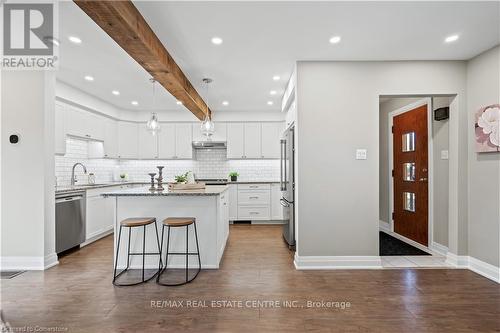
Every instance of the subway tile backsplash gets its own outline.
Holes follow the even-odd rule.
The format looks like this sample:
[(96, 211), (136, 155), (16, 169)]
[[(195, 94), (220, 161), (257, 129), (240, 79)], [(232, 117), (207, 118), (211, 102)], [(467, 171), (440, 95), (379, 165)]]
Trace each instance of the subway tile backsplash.
[[(187, 171), (194, 171), (196, 178), (227, 178), (230, 171), (237, 171), (240, 175), (239, 179), (246, 181), (253, 180), (262, 181), (279, 179), (279, 160), (253, 160), (249, 159), (241, 160), (227, 160), (226, 149), (202, 150), (194, 150), (194, 160), (126, 160), (104, 159), (88, 159), (88, 145), (87, 141), (67, 137), (66, 146), (66, 154), (62, 156), (55, 156), (55, 168), (58, 185), (70, 185), (71, 169), (74, 163), (81, 162), (86, 166), (88, 171), (95, 174), (97, 183), (118, 180), (119, 173), (127, 173), (130, 181), (149, 181), (148, 172), (157, 172), (156, 165), (164, 165), (164, 177), (166, 181), (173, 181), (174, 177)], [(87, 175), (83, 174), (82, 169), (78, 166), (75, 173), (80, 184), (87, 183)]]

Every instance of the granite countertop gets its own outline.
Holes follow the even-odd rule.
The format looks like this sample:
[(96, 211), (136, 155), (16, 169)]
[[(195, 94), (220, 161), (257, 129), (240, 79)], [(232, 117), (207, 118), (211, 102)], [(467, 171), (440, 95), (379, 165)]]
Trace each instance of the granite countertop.
[(79, 185), (75, 185), (57, 186), (55, 189), (55, 193), (58, 194), (69, 192), (86, 191), (84, 190), (95, 189), (104, 188), (108, 187), (125, 185), (144, 184), (148, 184), (144, 182), (139, 182), (127, 181), (123, 182), (121, 181), (119, 182), (114, 182), (100, 183), (91, 185), (89, 184)]
[(168, 188), (161, 192), (155, 191), (154, 192), (149, 190), (149, 186), (143, 186), (145, 187), (127, 189), (102, 193), (101, 196), (113, 196), (117, 197), (132, 196), (216, 196), (221, 194), (229, 188), (225, 185), (207, 185), (205, 189), (199, 190), (168, 190)]
[(242, 180), (232, 181), (228, 180), (228, 184), (265, 184), (280, 183), (280, 181), (278, 180)]

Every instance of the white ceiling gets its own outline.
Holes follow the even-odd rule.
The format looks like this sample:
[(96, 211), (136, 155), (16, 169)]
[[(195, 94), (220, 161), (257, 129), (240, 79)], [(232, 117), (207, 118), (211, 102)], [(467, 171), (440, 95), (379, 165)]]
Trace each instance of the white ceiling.
[[(228, 110), (248, 111), (279, 110), (281, 96), (296, 60), (466, 60), (500, 43), (500, 2), (494, 2), (253, 2), (181, 2), (135, 1), (136, 6), (201, 95), (206, 95), (201, 80), (207, 76), (215, 80), (210, 87), (208, 102), (213, 111)], [(57, 76), (60, 80), (100, 98), (120, 108), (143, 110), (152, 108), (152, 95), (149, 75), (72, 2), (60, 3), (60, 70)], [(160, 93), (157, 99), (157, 109), (184, 110), (163, 88), (159, 88)], [(80, 45), (73, 45), (66, 40), (69, 35), (79, 36), (84, 42)], [(444, 37), (458, 33), (460, 40), (449, 44), (444, 43)], [(341, 35), (342, 41), (334, 46), (327, 41), (332, 35)], [(209, 40), (215, 36), (223, 38), (222, 45), (215, 46)], [(83, 79), (84, 74), (95, 76), (95, 82), (88, 82)], [(115, 88), (122, 94), (116, 97), (110, 93)], [(129, 103), (134, 99), (141, 104), (136, 108)], [(278, 90), (277, 96), (269, 96), (269, 90)], [(271, 79), (277, 73), (282, 79), (276, 82)], [(223, 100), (230, 101), (228, 106), (220, 105)], [(267, 101), (274, 101), (274, 106), (267, 105)]]

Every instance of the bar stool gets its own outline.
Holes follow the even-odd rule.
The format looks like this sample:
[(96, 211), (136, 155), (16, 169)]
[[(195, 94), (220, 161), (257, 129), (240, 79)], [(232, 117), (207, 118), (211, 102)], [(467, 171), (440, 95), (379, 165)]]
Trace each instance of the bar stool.
[[(158, 271), (149, 278), (145, 279), (145, 255), (159, 255), (160, 259), (160, 266), (162, 266), (160, 245), (157, 227), (156, 218), (152, 217), (141, 217), (139, 218), (128, 218), (120, 222), (120, 227), (117, 245), (116, 256), (113, 279), (113, 284), (117, 286), (132, 286), (147, 282), (155, 277), (158, 273)], [(142, 277), (141, 281), (132, 283), (122, 284), (116, 282), (117, 278), (130, 269), (130, 256), (142, 255)], [(117, 274), (118, 257), (121, 239), (122, 228), (129, 228), (128, 237), (127, 267)], [(143, 240), (142, 253), (130, 253), (130, 246), (131, 232), (132, 228), (138, 228), (143, 226)], [(150, 225), (154, 224), (158, 249), (159, 252), (147, 253), (145, 249), (146, 243), (146, 226)]]
[[(167, 227), (167, 240), (165, 262), (165, 266), (162, 268), (161, 256), (160, 259), (158, 274), (156, 280), (157, 284), (168, 286), (178, 286), (186, 284), (194, 280), (201, 270), (201, 263), (196, 224), (196, 219), (191, 217), (170, 217), (163, 220), (162, 227), (162, 231), (160, 253), (163, 253), (164, 232), (164, 228)], [(168, 262), (168, 255), (186, 255), (185, 277), (185, 281), (178, 283), (165, 283), (159, 281), (163, 273), (167, 270)], [(170, 228), (186, 227), (186, 252), (169, 252), (170, 234)], [(190, 280), (188, 276), (189, 264), (189, 255), (197, 255), (198, 259), (198, 269), (195, 275)], [(194, 231), (196, 242), (197, 252), (189, 252), (189, 226), (194, 224)]]

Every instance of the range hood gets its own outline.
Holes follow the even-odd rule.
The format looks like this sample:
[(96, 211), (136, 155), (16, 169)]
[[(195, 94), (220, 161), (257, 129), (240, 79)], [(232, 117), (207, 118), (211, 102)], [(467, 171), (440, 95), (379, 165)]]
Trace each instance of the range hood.
[(192, 145), (194, 149), (226, 149), (228, 144), (224, 141), (193, 141)]

